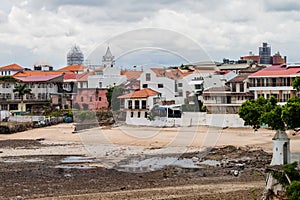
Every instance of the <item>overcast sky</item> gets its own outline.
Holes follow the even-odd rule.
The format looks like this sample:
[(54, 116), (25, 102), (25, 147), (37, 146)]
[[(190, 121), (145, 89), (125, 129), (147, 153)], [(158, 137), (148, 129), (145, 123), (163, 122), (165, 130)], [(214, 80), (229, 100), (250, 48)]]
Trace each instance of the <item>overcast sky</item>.
[(70, 48), (75, 44), (79, 46), (87, 59), (93, 60), (91, 62), (100, 62), (108, 44), (111, 46), (111, 51), (118, 59), (120, 65), (124, 66), (128, 65), (159, 64), (164, 65), (207, 60), (209, 58), (220, 62), (224, 57), (237, 60), (240, 56), (248, 54), (250, 50), (258, 54), (258, 47), (263, 42), (269, 43), (272, 48), (272, 54), (278, 51), (283, 55), (288, 55), (288, 62), (300, 62), (300, 1), (294, 0), (227, 0), (202, 0), (192, 1), (168, 0), (154, 1), (128, 0), (124, 1), (72, 0), (1, 0), (0, 17), (0, 66), (7, 65), (13, 63), (17, 63), (25, 67), (31, 67), (36, 61), (44, 61), (58, 68), (66, 66), (66, 55)]

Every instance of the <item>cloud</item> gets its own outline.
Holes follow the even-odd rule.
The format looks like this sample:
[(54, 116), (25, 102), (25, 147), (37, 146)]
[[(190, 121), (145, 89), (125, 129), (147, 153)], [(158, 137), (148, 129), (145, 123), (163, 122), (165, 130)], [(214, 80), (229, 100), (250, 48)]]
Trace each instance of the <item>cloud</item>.
[[(47, 0), (43, 1), (35, 0), (19, 1), (15, 0), (11, 1), (4, 0), (0, 9), (0, 46), (5, 52), (18, 53), (14, 58), (20, 65), (32, 66), (38, 58), (44, 59), (58, 68), (66, 65), (66, 52), (75, 44), (79, 45), (86, 57), (97, 47), (103, 47), (102, 53), (99, 50), (99, 63), (109, 42), (118, 35), (138, 29), (149, 28), (159, 28), (176, 32), (194, 41), (195, 46), (181, 38), (174, 39), (173, 35), (154, 35), (162, 48), (177, 48), (178, 52), (189, 52), (194, 59), (197, 51), (192, 50), (198, 45), (205, 50), (201, 51), (206, 53), (214, 60), (220, 60), (224, 57), (236, 59), (252, 50), (255, 54), (262, 42), (268, 42), (272, 47), (274, 53), (278, 51), (287, 56), (290, 61), (299, 61), (298, 55), (300, 43), (298, 39), (300, 32), (299, 26), (300, 20), (300, 2), (291, 0), (283, 1), (275, 0), (234, 1), (226, 0), (222, 1), (216, 0), (187, 1), (181, 0), (164, 0), (152, 2), (130, 0), (122, 3), (116, 0), (104, 1), (88, 0), (84, 1), (70, 0)], [(118, 53), (119, 49), (125, 45), (136, 47), (146, 45), (148, 36), (145, 34), (144, 42), (140, 37), (137, 44), (134, 34), (130, 37), (118, 38), (119, 44), (112, 48), (113, 52)], [(0, 65), (5, 65), (11, 63), (11, 57), (0, 56)], [(203, 58), (203, 55), (199, 55), (199, 60)]]

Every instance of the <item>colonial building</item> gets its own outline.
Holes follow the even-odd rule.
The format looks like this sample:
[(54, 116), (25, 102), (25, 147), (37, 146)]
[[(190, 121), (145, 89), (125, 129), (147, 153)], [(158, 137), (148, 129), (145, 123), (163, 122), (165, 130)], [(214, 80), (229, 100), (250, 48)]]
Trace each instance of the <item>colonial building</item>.
[(250, 85), (249, 80), (249, 76), (258, 71), (264, 67), (254, 65), (245, 69), (240, 71), (238, 75), (231, 79), (227, 80), (224, 86), (213, 87), (207, 88), (209, 89), (204, 90), (203, 94), (204, 104), (206, 106), (209, 113), (221, 113), (234, 114), (238, 113), (238, 111), (243, 102), (254, 98), (254, 94), (249, 90)]
[(106, 96), (107, 91), (106, 89), (102, 89), (96, 88), (98, 89), (86, 88), (79, 88), (75, 97), (73, 104), (73, 108), (87, 110), (99, 110), (103, 108), (108, 108), (108, 104)]
[(2, 88), (0, 96), (1, 100), (1, 110), (18, 111), (31, 111), (39, 107), (46, 105), (50, 105), (51, 101), (51, 94), (58, 93), (59, 86), (57, 86), (63, 82), (63, 75), (47, 75), (43, 76), (38, 76), (18, 77), (15, 78), (26, 84), (31, 89), (31, 93), (24, 96), (23, 104), (21, 104), (21, 99), (18, 93), (13, 93), (14, 88), (18, 83), (17, 82), (13, 83), (2, 83)]
[(296, 76), (300, 76), (300, 65), (288, 65), (284, 64), (282, 65), (274, 65), (252, 74), (249, 77), (250, 85), (249, 90), (253, 92), (255, 99), (261, 96), (268, 98), (272, 96), (276, 97), (277, 101), (283, 104), (290, 98), (296, 96), (296, 90), (292, 87), (292, 83)]
[(160, 101), (160, 93), (157, 91), (153, 90), (149, 88), (147, 88), (127, 94), (122, 95), (117, 98), (122, 99), (124, 99), (124, 106), (126, 113), (126, 124), (137, 125), (149, 125), (152, 123), (151, 122), (148, 118), (149, 111), (154, 107), (154, 105)]
[(0, 76), (11, 76), (19, 72), (23, 72), (21, 71), (26, 70), (24, 68), (16, 64), (12, 64), (10, 65), (5, 66), (1, 67), (0, 68)]

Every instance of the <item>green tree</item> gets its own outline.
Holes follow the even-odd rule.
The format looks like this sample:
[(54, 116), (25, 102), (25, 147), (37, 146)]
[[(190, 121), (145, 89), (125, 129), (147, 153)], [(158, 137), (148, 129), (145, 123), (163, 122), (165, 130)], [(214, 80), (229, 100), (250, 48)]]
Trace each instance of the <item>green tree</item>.
[(300, 91), (300, 77), (296, 77), (292, 83), (293, 88), (297, 90), (298, 91)]
[(263, 114), (264, 110), (263, 106), (267, 103), (266, 99), (262, 97), (260, 97), (256, 100), (248, 100), (244, 102), (240, 108), (238, 113), (240, 117), (241, 118), (245, 121), (243, 125), (247, 125), (251, 126), (256, 130), (260, 128), (261, 124), (261, 115)]
[(106, 95), (107, 100), (109, 104), (108, 107), (112, 109), (114, 111), (120, 110), (120, 107), (121, 99), (116, 98), (122, 95), (123, 95), (124, 91), (123, 87), (119, 86), (112, 86), (114, 87), (109, 87), (107, 92)]
[(296, 97), (292, 98), (290, 98), (284, 106), (282, 112), (282, 118), (283, 120), (286, 124), (288, 128), (288, 129), (292, 129), (298, 127), (300, 127), (300, 98)]
[(20, 84), (16, 86), (15, 87), (13, 90), (14, 93), (18, 93), (19, 96), (21, 100), (21, 112), (23, 111), (24, 97), (24, 95), (29, 94), (31, 94), (31, 89), (29, 88), (27, 88), (27, 84), (23, 83)]
[(290, 185), (288, 187), (287, 185), (286, 191), (287, 196), (288, 194), (288, 199), (291, 200), (300, 200), (300, 181), (292, 181)]

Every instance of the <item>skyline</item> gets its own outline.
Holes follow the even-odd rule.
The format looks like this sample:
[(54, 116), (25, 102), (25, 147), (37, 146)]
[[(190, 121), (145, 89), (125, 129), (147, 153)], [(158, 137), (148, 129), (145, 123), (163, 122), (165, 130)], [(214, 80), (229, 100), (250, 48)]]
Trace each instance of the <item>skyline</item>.
[[(294, 28), (300, 25), (300, 3), (294, 0), (282, 1), (277, 0), (249, 1), (180, 1), (164, 0), (150, 3), (132, 0), (122, 4), (117, 1), (93, 1), (47, 0), (42, 2), (37, 0), (19, 1), (15, 0), (11, 1), (4, 0), (0, 9), (0, 66), (16, 63), (26, 67), (32, 67), (36, 62), (43, 61), (48, 63), (56, 68), (60, 68), (67, 65), (66, 56), (71, 47), (76, 44), (80, 47), (86, 58), (91, 58), (96, 52), (100, 62), (107, 46), (111, 46), (112, 53), (117, 57), (120, 52), (119, 66), (146, 64), (150, 65), (179, 64), (189, 55), (187, 61), (205, 61), (202, 59), (210, 59), (214, 61), (220, 61), (224, 58), (237, 60), (241, 56), (246, 55), (251, 51), (258, 55), (258, 48), (263, 42), (267, 42), (272, 48), (272, 55), (278, 51), (288, 58), (288, 62), (299, 62), (300, 58), (297, 52), (300, 46), (298, 39), (300, 29)], [(147, 34), (148, 30), (160, 30), (161, 32), (153, 32), (149, 41)], [(152, 49), (152, 54), (147, 47), (158, 47)], [(189, 48), (194, 45), (198, 50)], [(138, 41), (135, 33), (140, 36)], [(128, 55), (123, 52), (130, 52)]]

